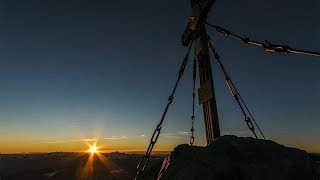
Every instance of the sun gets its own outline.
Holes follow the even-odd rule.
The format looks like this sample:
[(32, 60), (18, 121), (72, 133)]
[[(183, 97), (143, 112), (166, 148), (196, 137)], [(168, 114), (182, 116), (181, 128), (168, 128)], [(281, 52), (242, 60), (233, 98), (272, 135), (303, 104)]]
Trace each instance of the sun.
[(88, 151), (89, 152), (93, 154), (98, 152), (98, 149), (95, 143), (94, 145), (90, 145), (90, 147)]

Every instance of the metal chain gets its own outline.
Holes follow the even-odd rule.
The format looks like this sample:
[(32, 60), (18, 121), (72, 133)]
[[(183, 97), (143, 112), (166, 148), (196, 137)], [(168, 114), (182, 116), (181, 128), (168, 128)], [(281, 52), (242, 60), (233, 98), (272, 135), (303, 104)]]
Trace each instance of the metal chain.
[(192, 97), (193, 101), (192, 108), (191, 125), (192, 125), (191, 130), (190, 145), (192, 146), (194, 143), (195, 138), (194, 137), (194, 126), (195, 114), (194, 116), (195, 110), (195, 88), (196, 78), (197, 72), (196, 74), (197, 68), (197, 63), (196, 56), (194, 57), (193, 68), (193, 90)]
[[(209, 46), (211, 49), (214, 55), (214, 57), (218, 62), (224, 74), (226, 83), (233, 97), (234, 97), (238, 104), (244, 116), (245, 121), (247, 125), (250, 130), (254, 135), (257, 140), (258, 138), (258, 137), (255, 132), (254, 126), (251, 120), (251, 118), (253, 119), (256, 126), (257, 126), (260, 133), (264, 139), (265, 139), (264, 135), (256, 122), (253, 117), (245, 103), (241, 97), (239, 93), (232, 80), (231, 80), (229, 75), (225, 69), (220, 59), (219, 55), (216, 51), (212, 44), (210, 37), (208, 39)], [(246, 111), (245, 110), (244, 110), (243, 106), (244, 104)], [(246, 110), (249, 114), (249, 116), (247, 115)]]
[(208, 23), (205, 23), (209, 26), (212, 27), (218, 32), (226, 36), (229, 36), (242, 42), (246, 44), (249, 44), (262, 47), (266, 50), (264, 51), (273, 52), (278, 52), (287, 54), (290, 53), (300, 54), (304, 55), (315, 56), (320, 57), (320, 52), (315, 52), (311, 51), (294, 49), (286, 45), (277, 45), (273, 44), (266, 40), (263, 42), (253, 41), (248, 38), (244, 38), (232, 33), (228, 30), (224, 28), (217, 26), (212, 25)]
[(162, 115), (161, 119), (154, 132), (151, 138), (150, 143), (145, 154), (141, 159), (137, 167), (137, 169), (136, 180), (139, 179), (139, 178), (141, 174), (145, 169), (149, 161), (152, 150), (158, 139), (161, 132), (162, 124), (164, 120), (167, 113), (168, 109), (172, 103), (174, 98), (174, 95), (176, 91), (178, 85), (184, 73), (187, 63), (188, 63), (189, 55), (193, 42), (192, 40), (189, 46), (189, 48), (185, 57), (180, 68), (178, 77), (175, 84), (174, 88), (170, 96), (169, 96), (167, 105)]
[(240, 100), (249, 114), (252, 119), (254, 123), (258, 129), (264, 140), (265, 139), (266, 139), (263, 133), (262, 132), (262, 131), (258, 125), (255, 119), (251, 113), (249, 109), (243, 99), (239, 93), (238, 92), (239, 98)]

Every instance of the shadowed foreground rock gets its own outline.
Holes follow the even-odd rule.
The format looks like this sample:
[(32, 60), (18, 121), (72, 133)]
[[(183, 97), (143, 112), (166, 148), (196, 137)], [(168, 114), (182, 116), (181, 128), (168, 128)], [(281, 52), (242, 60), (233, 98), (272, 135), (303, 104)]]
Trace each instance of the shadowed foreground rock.
[[(319, 167), (319, 163), (311, 159), (309, 154), (305, 151), (294, 148), (289, 148), (268, 140), (257, 140), (253, 138), (242, 138), (234, 136), (222, 136), (209, 146), (205, 147), (190, 146), (185, 144), (177, 146), (171, 154), (163, 162), (160, 173), (153, 172), (152, 169), (160, 169), (154, 166), (142, 176), (142, 179), (175, 180), (320, 180)], [(159, 174), (156, 178), (154, 174)]]

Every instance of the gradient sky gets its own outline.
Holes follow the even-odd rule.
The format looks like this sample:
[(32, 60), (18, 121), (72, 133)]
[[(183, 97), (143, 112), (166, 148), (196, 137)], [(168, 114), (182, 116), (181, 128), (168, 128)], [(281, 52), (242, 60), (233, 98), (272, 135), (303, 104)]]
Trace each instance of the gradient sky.
[[(86, 143), (92, 143), (92, 139), (98, 139), (98, 144), (109, 150), (145, 150), (151, 135), (160, 118), (177, 75), (186, 47), (181, 46), (181, 34), (184, 30), (191, 12), (189, 0), (178, 1), (166, 0), (115, 1), (107, 0), (86, 1), (44, 0), (0, 0), (0, 153), (60, 151), (79, 151), (87, 148)], [(208, 27), (208, 32), (214, 39), (216, 49), (242, 95), (246, 101), (267, 138), (286, 145), (305, 149), (312, 152), (320, 152), (320, 58), (299, 55), (268, 53), (257, 47), (247, 46), (230, 38), (221, 36)], [(294, 48), (320, 51), (320, 1), (316, 0), (303, 1), (299, 0), (217, 0), (208, 18), (208, 22), (225, 27), (238, 34), (262, 41), (266, 39), (274, 43), (287, 44)], [(191, 60), (180, 85), (175, 99), (164, 123), (162, 134), (156, 146), (156, 150), (170, 150), (178, 144), (189, 142), (190, 117), (191, 113), (192, 69)], [(240, 136), (252, 136), (243, 121), (243, 117), (225, 85), (221, 70), (213, 63), (215, 86), (219, 117), (222, 134), (232, 134)], [(196, 105), (195, 145), (205, 145), (205, 139), (201, 107)]]

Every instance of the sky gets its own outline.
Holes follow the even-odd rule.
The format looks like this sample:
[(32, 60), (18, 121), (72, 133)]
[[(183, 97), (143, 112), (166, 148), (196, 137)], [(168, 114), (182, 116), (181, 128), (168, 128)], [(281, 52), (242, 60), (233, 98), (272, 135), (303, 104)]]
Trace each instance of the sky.
[[(40, 0), (0, 0), (0, 153), (44, 152), (61, 151), (82, 151), (95, 141), (103, 150), (114, 151), (142, 151), (146, 149), (154, 129), (159, 121), (177, 76), (179, 67), (188, 48), (181, 46), (181, 36), (189, 19), (191, 11), (189, 0), (129, 1), (92, 0), (88, 1)], [(268, 53), (259, 47), (249, 46), (219, 34), (207, 27), (208, 34), (214, 39), (214, 44), (225, 66), (267, 138), (287, 146), (301, 148), (311, 152), (320, 152), (320, 94), (320, 58), (293, 54), (284, 54)], [(276, 44), (287, 44), (293, 48), (320, 51), (320, 2), (316, 0), (303, 1), (295, 0), (217, 0), (208, 17), (208, 22), (224, 27), (239, 35), (261, 41), (268, 40)], [(192, 61), (190, 61), (163, 126), (162, 132), (154, 150), (171, 150), (178, 144), (189, 143), (191, 123), (192, 91)], [(239, 109), (224, 83), (223, 75), (217, 64), (212, 61), (214, 79), (220, 126), (222, 135), (253, 136), (248, 130)], [(195, 145), (205, 146), (205, 137), (202, 110), (197, 100), (196, 105), (195, 134)]]

